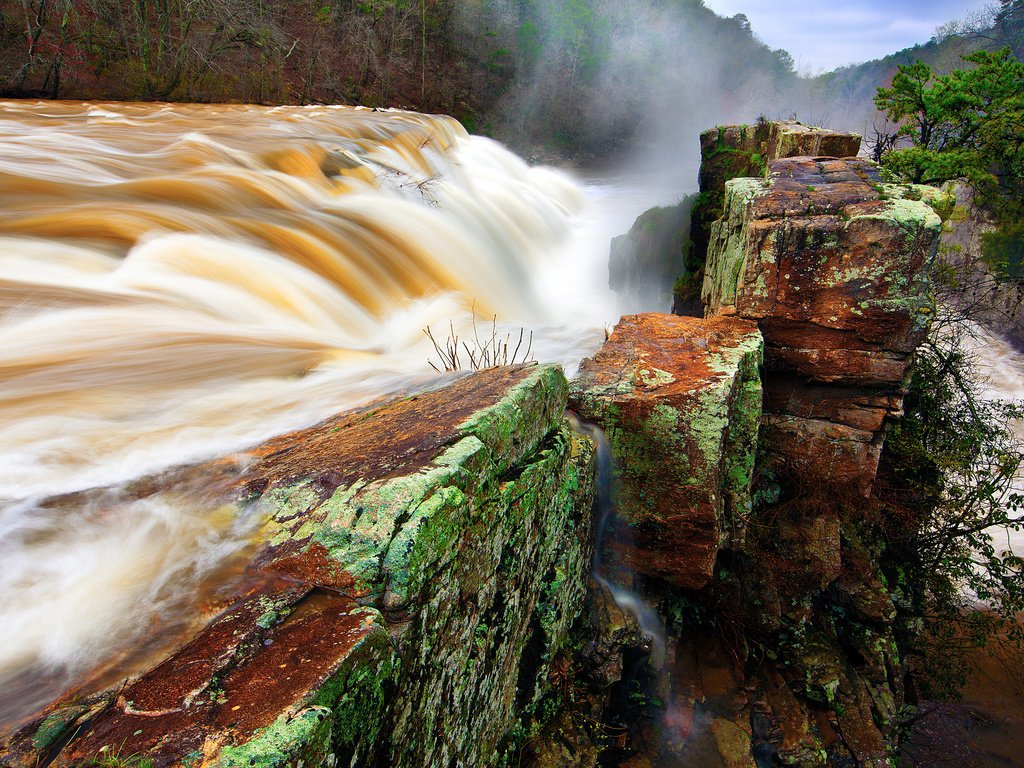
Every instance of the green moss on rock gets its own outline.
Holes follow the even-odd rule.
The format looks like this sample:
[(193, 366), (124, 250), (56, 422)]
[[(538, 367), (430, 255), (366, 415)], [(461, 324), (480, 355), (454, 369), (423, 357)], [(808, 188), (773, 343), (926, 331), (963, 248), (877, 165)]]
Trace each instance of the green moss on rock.
[(330, 738), (333, 714), (330, 708), (315, 706), (303, 710), (293, 715), (283, 714), (272, 724), (246, 743), (238, 746), (230, 746), (223, 748), (213, 765), (217, 768), (314, 768), (328, 764), (328, 757), (331, 753)]

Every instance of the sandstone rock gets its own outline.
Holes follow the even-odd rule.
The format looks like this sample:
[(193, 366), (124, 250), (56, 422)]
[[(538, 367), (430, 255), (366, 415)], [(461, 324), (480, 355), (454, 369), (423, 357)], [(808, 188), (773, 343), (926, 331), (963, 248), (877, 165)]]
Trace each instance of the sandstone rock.
[(817, 158), (794, 158), (772, 162), (768, 179), (733, 179), (726, 184), (726, 215), (713, 225), (703, 294), (709, 314), (733, 315), (757, 321), (765, 337), (766, 385), (764, 432), (765, 446), (814, 484), (824, 475), (866, 493), (876, 472), (886, 419), (901, 413), (902, 391), (914, 350), (927, 333), (933, 310), (923, 267), (934, 251), (940, 225), (938, 216), (923, 202), (901, 198), (902, 187), (881, 184), (874, 166), (864, 161)]
[(779, 159), (800, 156), (846, 158), (859, 154), (861, 138), (858, 134), (837, 132), (802, 124), (795, 121), (768, 121), (750, 125), (717, 126), (700, 134), (701, 164), (699, 178), (700, 192), (723, 193), (725, 182), (732, 178), (764, 176), (769, 162)]
[(838, 578), (841, 572), (840, 520), (833, 511), (821, 510), (814, 514), (798, 520), (781, 519), (777, 526), (779, 546), (786, 559), (791, 575), (784, 587), (784, 593), (793, 594), (805, 593), (824, 589)]
[(731, 318), (696, 319), (669, 315), (648, 314), (623, 317), (606, 345), (592, 358), (584, 361), (571, 386), (570, 405), (583, 418), (605, 428), (621, 473), (619, 514), (629, 527), (634, 543), (622, 553), (637, 570), (681, 587), (698, 588), (708, 583), (719, 547), (741, 543), (750, 505), (749, 493), (761, 402), (761, 389), (758, 371), (761, 360), (761, 338), (753, 323)]
[[(174, 764), (233, 767), (348, 765), (483, 765), (498, 758), (498, 745), (521, 716), (528, 716), (547, 686), (550, 666), (583, 602), (591, 557), (589, 525), (593, 490), (594, 446), (571, 432), (563, 421), (567, 384), (559, 369), (551, 366), (520, 366), (468, 375), (449, 386), (335, 418), (313, 428), (279, 438), (253, 450), (253, 461), (241, 478), (222, 477), (224, 494), (241, 504), (262, 506), (270, 516), (250, 580), (260, 585), (210, 624), (188, 645), (88, 713), (59, 709), (17, 735), (0, 762), (28, 767), (40, 761), (57, 731), (72, 735), (54, 764), (86, 763), (106, 751), (149, 757), (157, 767)], [(219, 473), (217, 463), (197, 472)]]
[[(852, 671), (837, 691), (835, 707), (839, 730), (844, 746), (853, 756), (852, 764), (869, 768), (889, 768), (889, 751), (886, 740), (875, 721), (872, 711), (872, 702), (866, 686)], [(832, 754), (841, 754), (838, 749)]]
[(756, 764), (752, 756), (749, 726), (724, 718), (715, 718), (711, 724), (711, 728), (721, 760), (725, 768), (756, 768)]
[(819, 766), (826, 764), (821, 753), (821, 745), (811, 728), (811, 719), (805, 705), (799, 701), (782, 675), (771, 665), (764, 665), (758, 684), (759, 699), (755, 704), (755, 720), (763, 736), (786, 765)]
[(340, 739), (350, 751), (360, 737), (373, 734), (379, 726), (366, 724), (371, 734), (356, 734), (344, 722), (358, 716), (358, 710), (379, 706), (384, 682), (390, 677), (396, 658), (380, 613), (340, 595), (294, 587), (253, 596), (223, 615), (177, 654), (120, 692), (111, 706), (86, 724), (57, 760), (57, 765), (89, 761), (106, 750), (129, 754), (146, 754), (158, 765), (203, 760), (220, 766), (265, 765), (290, 765), (301, 759), (318, 766), (331, 753), (331, 728), (349, 732)]
[(676, 292), (673, 312), (680, 314), (702, 314), (700, 301), (701, 287), (709, 245), (711, 225), (725, 213), (725, 185), (728, 180), (741, 177), (766, 177), (769, 163), (780, 158), (803, 156), (853, 157), (859, 153), (861, 136), (851, 133), (839, 133), (790, 121), (776, 122), (763, 121), (753, 125), (719, 126), (704, 132), (700, 135), (701, 161), (699, 177), (700, 194), (694, 208), (691, 226), (692, 247), (687, 259), (688, 272), (682, 276)]
[(529, 764), (532, 768), (594, 768), (598, 765), (599, 749), (580, 722), (574, 719), (567, 713), (561, 713), (539, 736)]

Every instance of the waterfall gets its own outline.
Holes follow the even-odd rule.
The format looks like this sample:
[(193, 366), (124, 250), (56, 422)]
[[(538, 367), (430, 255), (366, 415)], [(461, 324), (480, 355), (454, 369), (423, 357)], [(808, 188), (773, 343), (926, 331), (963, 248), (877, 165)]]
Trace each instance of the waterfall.
[[(125, 676), (136, 658), (179, 641), (222, 606), (222, 585), (238, 578), (264, 511), (225, 508), (199, 484), (150, 492), (142, 482), (182, 465), (228, 455), (240, 472), (247, 447), (396, 390), (434, 382), (424, 326), (466, 337), (475, 314), (504, 330), (533, 329), (535, 357), (572, 366), (599, 345), (613, 306), (606, 288), (587, 277), (572, 280), (583, 193), (569, 177), (551, 169), (531, 168), (492, 140), (470, 136), (451, 118), (363, 108), (0, 102), (0, 464), (0, 732), (71, 686)], [(608, 251), (599, 249), (589, 265), (602, 262)]]

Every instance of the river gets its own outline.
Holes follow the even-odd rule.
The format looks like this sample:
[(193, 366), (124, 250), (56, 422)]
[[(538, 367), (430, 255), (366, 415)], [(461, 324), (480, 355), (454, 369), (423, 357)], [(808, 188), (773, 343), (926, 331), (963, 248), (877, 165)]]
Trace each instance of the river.
[[(450, 118), (339, 107), (280, 107), (0, 102), (0, 463), (0, 733), (69, 688), (114, 683), (178, 644), (220, 608), (243, 571), (261, 513), (210, 503), (200, 483), (155, 493), (140, 491), (140, 478), (158, 478), (176, 467), (228, 455), (244, 469), (247, 447), (380, 396), (437, 382), (431, 363), (444, 367), (422, 330), (428, 326), (443, 345), (452, 333), (472, 344), (475, 336), (517, 339), (521, 327), (533, 332), (532, 358), (561, 363), (571, 376), (581, 358), (597, 349), (621, 310), (607, 286), (608, 244), (646, 208), (672, 203), (695, 185), (695, 163), (639, 174), (531, 168), (492, 140), (470, 136)], [(1010, 345), (992, 337), (977, 348), (991, 395), (1024, 395), (1024, 365)]]

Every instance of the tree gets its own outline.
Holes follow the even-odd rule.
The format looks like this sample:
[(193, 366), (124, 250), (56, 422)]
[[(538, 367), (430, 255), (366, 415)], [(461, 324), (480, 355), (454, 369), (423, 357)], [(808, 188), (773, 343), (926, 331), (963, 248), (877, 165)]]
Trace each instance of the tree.
[(1000, 7), (995, 17), (994, 26), (998, 39), (1004, 44), (1010, 47), (1014, 54), (1019, 58), (1024, 58), (1024, 0), (1000, 0)]
[[(1022, 642), (1017, 616), (1024, 608), (1024, 560), (1008, 546), (1008, 533), (1022, 530), (1024, 501), (1016, 481), (1024, 462), (1024, 449), (1010, 426), (1024, 415), (1022, 405), (983, 398), (970, 348), (977, 343), (979, 309), (970, 301), (971, 287), (963, 285), (963, 272), (937, 258), (931, 272), (938, 299), (938, 316), (927, 341), (919, 348), (902, 418), (888, 434), (876, 489), (883, 502), (882, 515), (887, 541), (888, 577), (907, 620), (903, 641), (911, 656), (919, 659), (917, 680), (931, 696), (955, 693), (963, 679), (965, 654), (996, 635)], [(1021, 227), (1014, 223), (1015, 213), (1024, 210), (1024, 65), (1006, 48), (995, 52), (980, 51), (964, 57), (966, 66), (939, 77), (922, 61), (900, 67), (889, 88), (879, 88), (874, 104), (899, 126), (890, 136), (902, 140), (904, 147), (878, 150), (884, 167), (912, 181), (932, 184), (965, 177), (973, 188), (975, 202), (988, 210), (1000, 226), (997, 239), (1007, 265), (1018, 265)], [(950, 200), (948, 213), (957, 210)]]
[(921, 62), (900, 67), (889, 88), (880, 88), (875, 98), (875, 106), (900, 126), (898, 134), (910, 140), (911, 145), (891, 152), (882, 159), (885, 166), (914, 182), (934, 184), (961, 177), (969, 179), (983, 205), (998, 213), (1019, 212), (1024, 195), (1024, 63), (1015, 58), (1008, 47), (996, 52), (978, 51), (963, 58), (969, 66), (938, 77), (929, 66)]
[[(947, 302), (941, 306), (934, 330), (917, 354), (914, 373), (904, 405), (906, 414), (888, 433), (876, 492), (882, 501), (881, 515), (887, 540), (885, 559), (888, 581), (903, 612), (905, 630), (903, 640), (908, 656), (920, 660), (915, 665), (917, 683), (929, 696), (954, 696), (963, 682), (965, 654), (998, 634), (1019, 644), (1022, 638), (1017, 616), (1024, 608), (1024, 560), (1008, 546), (1009, 533), (1024, 529), (1024, 501), (1015, 483), (1024, 459), (1024, 448), (1010, 425), (1024, 415), (1021, 404), (982, 398), (970, 349), (976, 329)], [(937, 276), (947, 289), (956, 287)]]

